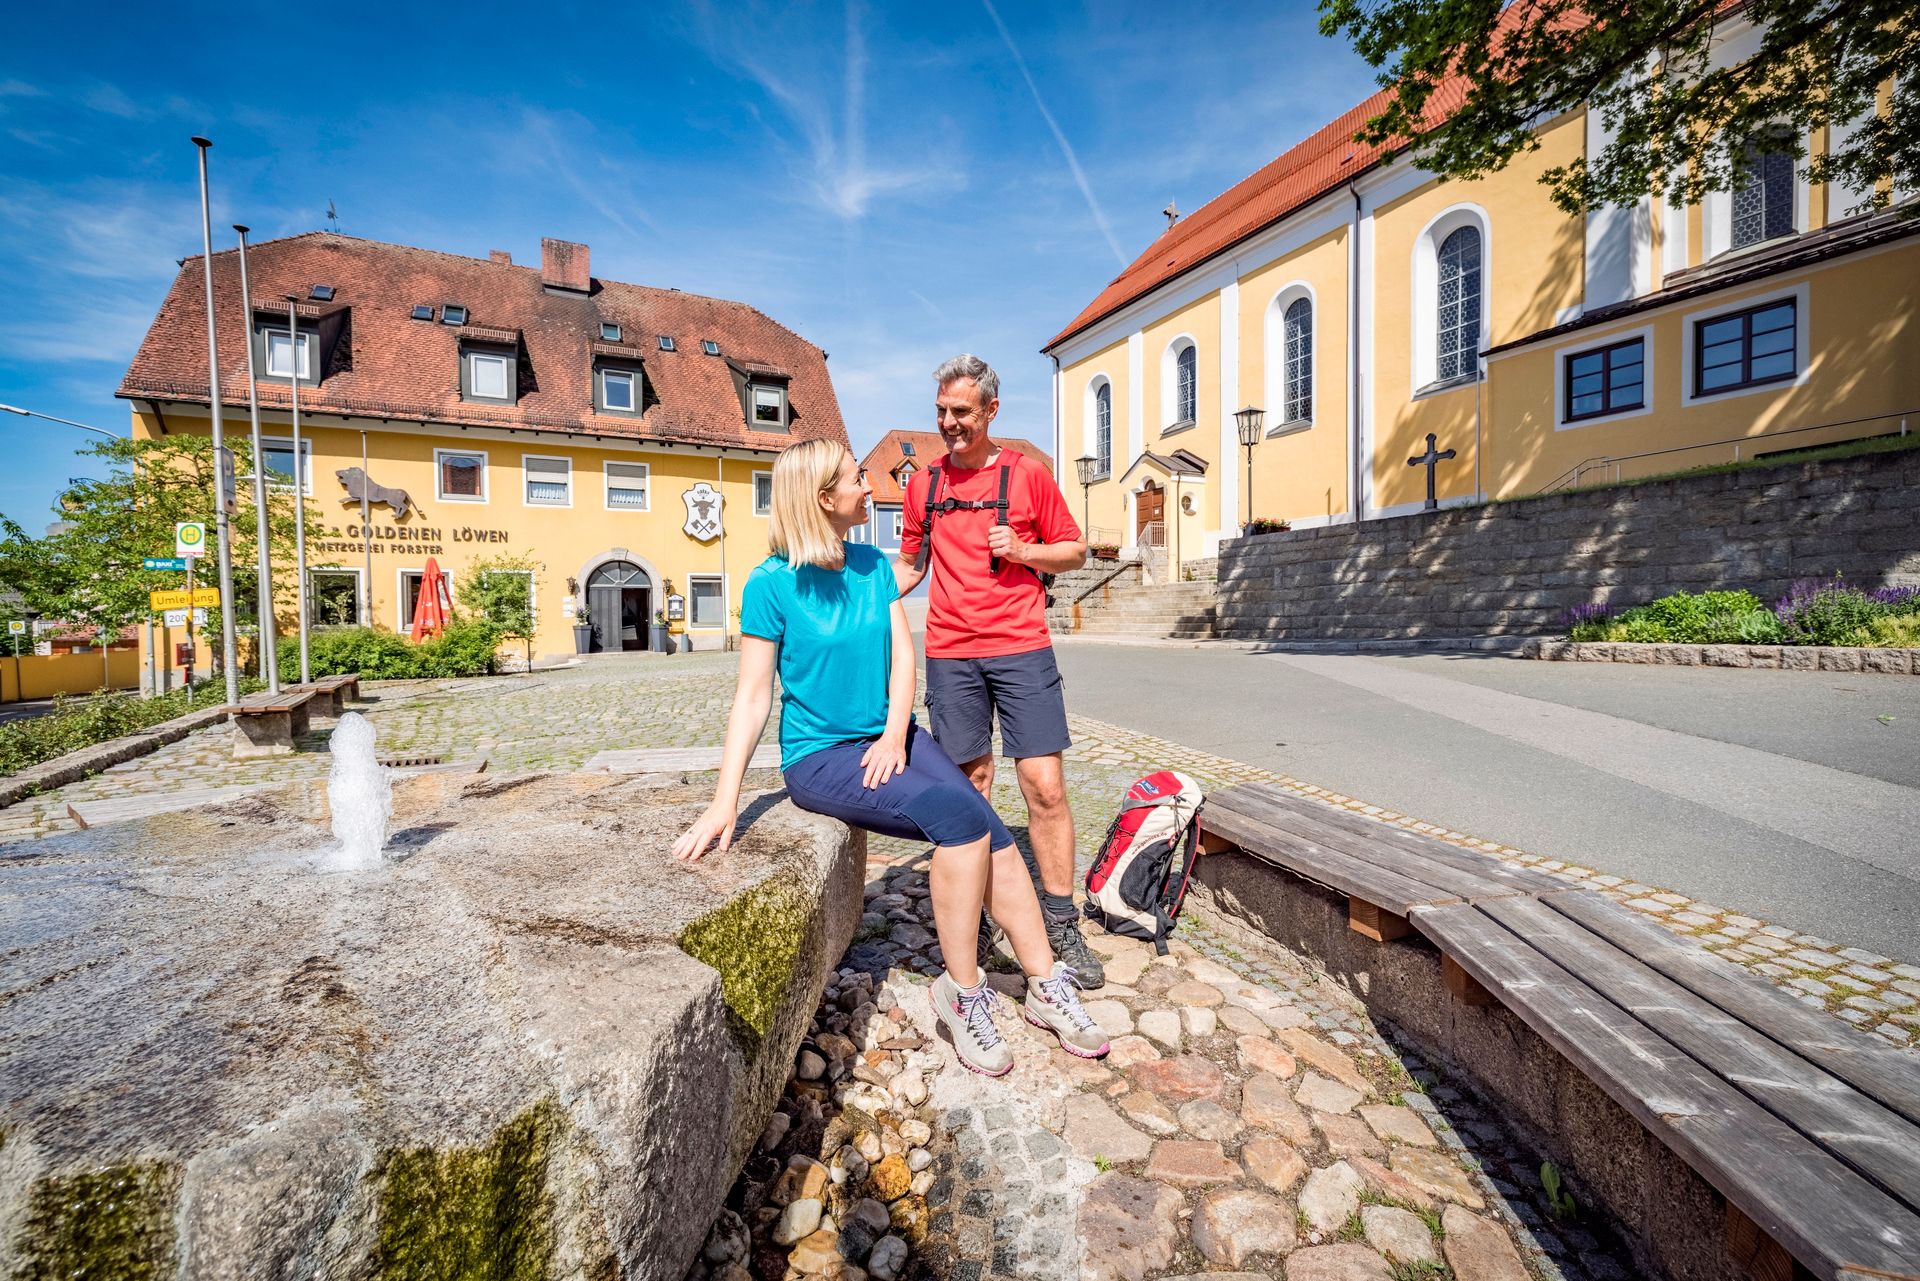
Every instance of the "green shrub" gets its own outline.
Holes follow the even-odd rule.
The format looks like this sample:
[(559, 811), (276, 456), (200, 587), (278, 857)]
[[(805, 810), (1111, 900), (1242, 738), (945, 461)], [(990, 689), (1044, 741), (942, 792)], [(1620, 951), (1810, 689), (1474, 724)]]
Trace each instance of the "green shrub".
[(452, 623), (440, 637), (422, 644), (419, 649), (424, 675), (432, 677), (463, 677), (493, 673), (496, 669), (498, 648), (503, 638), (502, 628), (487, 620), (464, 620)]
[(1868, 628), (1875, 619), (1884, 615), (1886, 609), (1860, 590), (1836, 580), (1829, 584), (1797, 583), (1774, 608), (1788, 644), (1829, 646), (1853, 644), (1853, 636)]
[(1729, 643), (1738, 639), (1736, 635), (1719, 634), (1711, 622), (1717, 618), (1740, 617), (1760, 610), (1764, 607), (1757, 598), (1745, 591), (1721, 591), (1695, 594), (1680, 591), (1661, 598), (1636, 611), (1648, 619), (1659, 624), (1667, 641), (1677, 643)]
[(1670, 643), (1676, 639), (1664, 622), (1641, 609), (1628, 611), (1621, 616), (1614, 631), (1619, 634), (1610, 638), (1633, 643)]
[(1877, 647), (1920, 648), (1920, 614), (1901, 613), (1884, 615), (1872, 619), (1862, 628), (1853, 633), (1845, 643), (1853, 646)]
[[(0, 777), (81, 749), (125, 735), (196, 710), (218, 705), (225, 694), (221, 679), (215, 676), (195, 685), (194, 706), (189, 707), (184, 689), (146, 700), (129, 693), (102, 693), (75, 698), (56, 696), (52, 712), (0, 726)], [(242, 677), (239, 690), (243, 695), (262, 688), (260, 681)]]
[[(377, 628), (341, 628), (311, 633), (309, 641), (309, 672), (312, 677), (353, 673), (370, 680), (466, 677), (490, 673), (496, 669), (495, 652), (502, 638), (500, 630), (488, 621), (462, 621), (451, 623), (442, 636), (416, 645), (396, 633)], [(299, 667), (297, 640), (287, 639), (278, 646), (283, 680), (296, 680)]]

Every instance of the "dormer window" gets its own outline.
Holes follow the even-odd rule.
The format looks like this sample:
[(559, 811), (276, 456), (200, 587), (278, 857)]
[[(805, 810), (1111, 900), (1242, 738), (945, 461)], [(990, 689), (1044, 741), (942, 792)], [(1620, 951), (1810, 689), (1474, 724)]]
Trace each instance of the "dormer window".
[(676, 350), (675, 341), (670, 335), (658, 335), (658, 342), (659, 349), (664, 352), (672, 352)]
[(785, 430), (788, 424), (788, 408), (787, 391), (784, 385), (754, 382), (749, 384), (750, 425), (761, 430)]
[(622, 335), (622, 330), (620, 325), (613, 323), (602, 322), (600, 326), (600, 335), (602, 340), (612, 342), (620, 342)]
[[(288, 330), (281, 329), (265, 331), (266, 373), (268, 377), (286, 379), (294, 376), (295, 356), (295, 344), (290, 341)], [(298, 377), (302, 381), (312, 381), (311, 358), (313, 334), (301, 331), (298, 335), (297, 348)]]
[(720, 353), (720, 348), (718, 342), (711, 340), (703, 340), (702, 347), (704, 354), (711, 356), (718, 356)]
[(596, 365), (594, 378), (595, 384), (596, 410), (601, 413), (638, 416), (642, 411), (643, 376), (638, 366), (604, 362)]
[(465, 354), (466, 392), (468, 399), (508, 402), (511, 398), (512, 358), (504, 354), (470, 351)]
[(902, 463), (896, 472), (897, 483), (904, 489), (915, 469), (914, 464), (909, 461)]
[(441, 310), (442, 323), (455, 326), (464, 325), (468, 322), (468, 310), (466, 306), (449, 303), (444, 303)]

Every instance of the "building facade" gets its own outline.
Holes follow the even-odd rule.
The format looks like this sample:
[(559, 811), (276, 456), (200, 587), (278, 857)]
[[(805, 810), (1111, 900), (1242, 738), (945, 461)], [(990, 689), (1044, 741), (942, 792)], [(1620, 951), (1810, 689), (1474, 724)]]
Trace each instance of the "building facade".
[[(504, 251), (480, 259), (318, 232), (255, 245), (248, 254), (250, 297), (242, 297), (236, 251), (214, 255), (224, 428), (230, 439), (248, 434), (248, 347), (252, 347), (267, 472), (276, 493), (290, 497), (296, 483), (322, 519), (307, 526), (310, 622), (318, 627), (360, 624), (407, 630), (429, 557), (455, 581), (511, 558), (532, 576), (536, 654), (573, 653), (576, 621), (591, 622), (593, 651), (647, 649), (654, 615), (668, 611), (696, 648), (718, 648), (733, 630), (745, 577), (766, 554), (773, 457), (793, 439), (847, 438), (822, 351), (748, 305), (592, 277), (587, 246), (546, 239), (539, 267), (516, 265)], [(202, 260), (187, 259), (121, 386), (137, 437), (210, 432)], [(283, 637), (295, 624), (291, 587), (281, 587), (276, 612)], [(291, 380), (299, 379), (300, 457), (293, 456)], [(252, 520), (251, 483), (241, 483), (239, 521)], [(289, 332), (288, 296), (292, 295), (298, 333)]]
[[(1402, 515), (1424, 506), (1431, 433), (1435, 495), (1443, 504), (1512, 497), (1920, 428), (1920, 219), (1860, 211), (1870, 194), (1807, 185), (1784, 156), (1758, 157), (1745, 187), (1685, 208), (1653, 201), (1571, 217), (1553, 206), (1539, 176), (1606, 146), (1605, 122), (1581, 109), (1541, 124), (1538, 148), (1479, 181), (1441, 181), (1401, 153), (1352, 141), (1360, 126), (1386, 104), (1383, 90), (1169, 229), (1043, 348), (1055, 361), (1056, 458), (1094, 457), (1090, 526), (1130, 549), (1152, 541), (1190, 559), (1211, 555), (1251, 517), (1285, 519), (1298, 528)], [(1737, 16), (1716, 32), (1716, 60), (1735, 65), (1757, 47), (1758, 33)], [(1250, 405), (1264, 414), (1251, 459), (1238, 441), (1235, 412)], [(1815, 156), (1830, 145), (1825, 131), (1805, 141)]]

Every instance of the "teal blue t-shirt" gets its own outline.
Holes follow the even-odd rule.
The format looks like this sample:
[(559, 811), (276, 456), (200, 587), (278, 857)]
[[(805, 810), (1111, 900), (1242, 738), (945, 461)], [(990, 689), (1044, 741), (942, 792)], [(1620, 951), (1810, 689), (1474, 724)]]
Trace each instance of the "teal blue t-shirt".
[(880, 736), (886, 727), (892, 650), (890, 610), (898, 592), (893, 571), (884, 553), (869, 545), (845, 544), (845, 568), (835, 571), (810, 565), (792, 566), (784, 557), (770, 556), (751, 573), (742, 594), (742, 632), (775, 642), (781, 693), (780, 739), (783, 771), (813, 752), (842, 743)]

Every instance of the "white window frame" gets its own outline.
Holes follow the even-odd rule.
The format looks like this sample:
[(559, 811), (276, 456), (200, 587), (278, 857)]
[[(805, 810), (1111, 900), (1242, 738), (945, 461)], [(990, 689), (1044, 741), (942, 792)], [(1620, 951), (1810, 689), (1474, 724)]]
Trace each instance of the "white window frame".
[(904, 528), (904, 509), (891, 509), (892, 538), (896, 544), (902, 539)]
[[(1475, 351), (1483, 354), (1490, 344), (1492, 311), (1493, 247), (1490, 220), (1485, 208), (1473, 203), (1459, 203), (1437, 213), (1415, 238), (1412, 256), (1411, 372), (1409, 400), (1471, 384), (1471, 380), (1462, 378), (1438, 387), (1438, 251), (1453, 231), (1468, 226), (1477, 227), (1481, 239), (1479, 337)], [(1477, 357), (1478, 377), (1485, 378), (1486, 364), (1484, 355)]]
[[(599, 382), (599, 408), (604, 412), (627, 415), (637, 415), (641, 414), (642, 377), (639, 371), (625, 368), (603, 368), (596, 370), (596, 376)], [(626, 408), (612, 406), (607, 391), (608, 381), (612, 378), (621, 378), (627, 380), (631, 391), (631, 405)]]
[[(752, 477), (752, 499), (753, 515), (757, 517), (769, 518), (771, 514), (772, 498), (772, 470), (756, 470), (751, 473)], [(763, 506), (759, 501), (761, 477), (766, 477), (767, 493), (767, 503)]]
[[(444, 502), (475, 504), (487, 504), (490, 500), (490, 460), (488, 450), (473, 448), (449, 449), (445, 448), (434, 448), (434, 473), (436, 500)], [(463, 495), (452, 495), (443, 491), (443, 459), (447, 456), (476, 456), (481, 459), (480, 493), (478, 497)]]
[[(1648, 325), (1628, 330), (1614, 331), (1599, 335), (1583, 335), (1581, 340), (1552, 349), (1555, 373), (1553, 418), (1556, 431), (1572, 431), (1652, 414), (1654, 400), (1655, 346), (1652, 326)], [(1571, 359), (1585, 353), (1630, 342), (1637, 339), (1642, 343), (1643, 377), (1643, 402), (1641, 407), (1567, 421), (1567, 367)]]
[[(527, 507), (554, 508), (572, 508), (574, 493), (571, 459), (563, 456), (550, 456), (530, 454), (522, 454), (522, 506)], [(564, 469), (564, 483), (567, 495), (565, 501), (558, 501), (532, 498), (528, 493), (533, 477), (526, 464), (533, 461), (560, 463)]]
[[(407, 594), (405, 590), (405, 579), (409, 574), (424, 578), (424, 566), (416, 568), (401, 567), (395, 570), (396, 594), (394, 603), (397, 632), (410, 632), (413, 620), (407, 616)], [(447, 580), (449, 600), (456, 599), (456, 589), (453, 571), (442, 569), (442, 576)]]
[[(1702, 264), (1723, 257), (1737, 257), (1785, 242), (1789, 237), (1778, 237), (1735, 248), (1732, 244), (1732, 220), (1733, 190), (1705, 192), (1702, 202)], [(1806, 235), (1810, 225), (1811, 186), (1805, 179), (1801, 164), (1794, 164), (1793, 190), (1795, 236)]]
[[(1199, 362), (1197, 341), (1190, 334), (1182, 333), (1172, 338), (1163, 350), (1161, 365), (1161, 416), (1163, 424), (1161, 435), (1175, 434), (1197, 425), (1199, 408)], [(1187, 349), (1193, 349), (1195, 366), (1193, 418), (1180, 418), (1179, 411), (1178, 367), (1180, 355)]]
[[(274, 340), (288, 332), (269, 325), (263, 328), (264, 378), (285, 379), (291, 377), (287, 371), (274, 369)], [(297, 351), (298, 379), (303, 382), (312, 381), (312, 356), (314, 333), (303, 329), (297, 333)]]
[[(1112, 475), (1113, 407), (1112, 380), (1108, 374), (1098, 371), (1088, 381), (1084, 396), (1083, 419), (1083, 452), (1095, 456), (1097, 469), (1094, 480), (1104, 480)], [(1099, 391), (1103, 387), (1107, 388), (1108, 400), (1108, 434), (1105, 467), (1099, 466), (1100, 454), (1098, 436)]]
[[(1803, 280), (1796, 284), (1739, 298), (1725, 298), (1681, 316), (1682, 364), (1681, 403), (1683, 407), (1716, 403), (1746, 395), (1788, 392), (1802, 386), (1809, 380), (1812, 366), (1810, 341), (1810, 284)], [(1694, 367), (1697, 323), (1722, 316), (1751, 310), (1790, 299), (1795, 302), (1795, 348), (1796, 372), (1793, 378), (1698, 395), (1694, 394)]]
[[(303, 435), (300, 442), (301, 454), (299, 461), (299, 488), (303, 497), (310, 497), (312, 493), (312, 439)], [(262, 454), (271, 448), (284, 449), (291, 452), (293, 444), (292, 437), (263, 436), (261, 440)], [(294, 491), (295, 485), (267, 481), (267, 487), (271, 492), (288, 493)], [(254, 460), (256, 469), (264, 468), (264, 458)]]
[[(461, 355), (467, 363), (467, 395), (470, 400), (492, 403), (511, 403), (514, 399), (513, 377), (514, 371), (514, 357), (497, 352), (467, 351)], [(478, 389), (477, 362), (485, 360), (501, 364), (504, 390), (500, 396), (487, 395)]]
[[(645, 512), (651, 510), (651, 470), (650, 463), (618, 459), (608, 459), (603, 462), (603, 502), (605, 510), (623, 512)], [(639, 468), (643, 502), (637, 506), (611, 504), (611, 494), (613, 489), (611, 468), (616, 465)]]
[(368, 599), (366, 577), (363, 567), (326, 566), (309, 568), (307, 597), (310, 627), (323, 626), (313, 615), (313, 603), (316, 598), (313, 587), (313, 579), (317, 574), (330, 574), (351, 575), (355, 580), (355, 598), (356, 610), (352, 622), (341, 626), (361, 626), (371, 620), (370, 603)]
[[(747, 385), (747, 423), (750, 429), (768, 431), (786, 431), (790, 425), (790, 409), (787, 385), (774, 382), (749, 381)], [(779, 418), (777, 423), (763, 423), (757, 416), (759, 392), (773, 392), (779, 399)]]
[[(1317, 294), (1311, 284), (1303, 280), (1295, 280), (1278, 289), (1266, 309), (1264, 332), (1265, 362), (1265, 404), (1278, 407), (1275, 416), (1284, 419), (1287, 378), (1285, 343), (1285, 317), (1288, 307), (1305, 298), (1311, 309), (1310, 339), (1313, 349), (1309, 374), (1309, 392), (1316, 415), (1319, 407), (1318, 331), (1320, 315)], [(1269, 438), (1310, 430), (1314, 425), (1314, 415), (1301, 420), (1277, 422), (1264, 433)]]
[[(686, 625), (691, 630), (724, 630), (727, 624), (727, 607), (728, 595), (727, 576), (722, 573), (689, 573), (687, 577), (688, 592)], [(713, 583), (719, 586), (721, 618), (718, 623), (699, 623), (695, 621), (694, 596), (694, 583)]]

